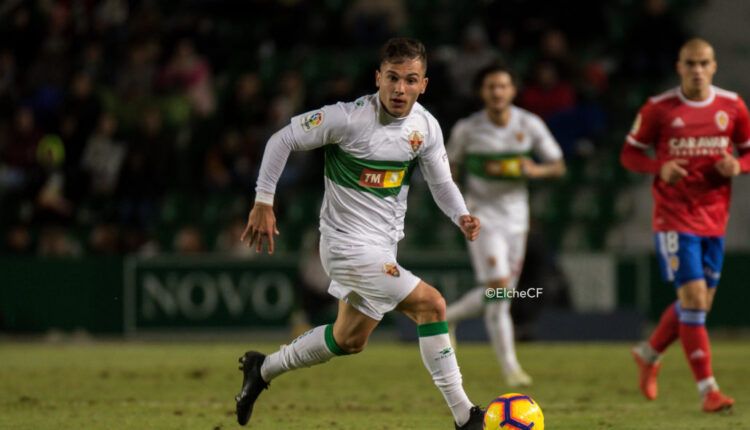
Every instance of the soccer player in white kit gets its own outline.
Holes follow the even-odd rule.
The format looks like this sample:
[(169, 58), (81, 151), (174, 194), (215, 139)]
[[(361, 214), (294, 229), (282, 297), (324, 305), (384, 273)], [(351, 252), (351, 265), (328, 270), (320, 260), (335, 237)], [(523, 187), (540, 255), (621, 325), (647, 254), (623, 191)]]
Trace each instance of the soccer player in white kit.
[(451, 174), (439, 124), (416, 100), (427, 88), (425, 47), (415, 39), (397, 38), (388, 41), (381, 50), (381, 61), (375, 77), (378, 92), (350, 102), (327, 106), (292, 118), (290, 123), (271, 137), (266, 147), (257, 183), (255, 203), (242, 238), (260, 252), (265, 241), (270, 255), (274, 248), (273, 236), (277, 234), (273, 205), (276, 184), (291, 151), (325, 147), (325, 195), (320, 214), (321, 260), (331, 280), (329, 293), (341, 300), (335, 323), (314, 328), (268, 356), (250, 350), (241, 359), (244, 380), (237, 398), (237, 420), (242, 426), (249, 421), (256, 399), (269, 382), (285, 372), (326, 362), (335, 356), (361, 352), (384, 314), (396, 308), (416, 322), (423, 362), (450, 408), (457, 429), (481, 429), (484, 411), (470, 402), (462, 386), (462, 378), (450, 340), (445, 315), (445, 301), (438, 291), (397, 263), (396, 256), (397, 242), (402, 238), (410, 176), (417, 163), (439, 208), (462, 230), (468, 241), (477, 239), (480, 221), (470, 214)]
[[(494, 63), (478, 73), (475, 84), (484, 104), (484, 109), (458, 121), (452, 131), (447, 147), (450, 161), (457, 177), (459, 167), (466, 172), (465, 191), (469, 210), (482, 220), (483, 232), (477, 240), (467, 242), (476, 279), (482, 285), (471, 290), (447, 308), (447, 319), (453, 328), (458, 321), (484, 313), (484, 320), (487, 331), (508, 385), (513, 386), (529, 386), (533, 380), (521, 367), (515, 353), (513, 328), (508, 291), (515, 289), (523, 263), (529, 222), (528, 194), (525, 180), (563, 176), (566, 170), (560, 147), (541, 119), (536, 115), (512, 104), (517, 91), (510, 69)], [(541, 162), (532, 161), (532, 154)]]

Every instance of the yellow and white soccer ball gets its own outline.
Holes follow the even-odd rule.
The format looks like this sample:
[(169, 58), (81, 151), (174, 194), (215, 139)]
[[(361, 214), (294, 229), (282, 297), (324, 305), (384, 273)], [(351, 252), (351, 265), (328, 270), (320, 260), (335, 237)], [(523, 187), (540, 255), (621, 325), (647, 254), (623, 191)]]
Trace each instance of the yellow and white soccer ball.
[(537, 402), (527, 395), (518, 393), (509, 393), (498, 397), (490, 403), (485, 413), (483, 430), (544, 430), (544, 419), (542, 411)]

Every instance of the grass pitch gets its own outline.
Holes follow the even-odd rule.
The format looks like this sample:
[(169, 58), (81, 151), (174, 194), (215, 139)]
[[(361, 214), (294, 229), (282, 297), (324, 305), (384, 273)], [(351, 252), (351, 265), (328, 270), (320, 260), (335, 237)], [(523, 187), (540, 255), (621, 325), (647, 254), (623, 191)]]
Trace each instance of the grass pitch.
[[(235, 421), (233, 397), (239, 389), (241, 375), (237, 368), (237, 357), (249, 347), (270, 353), (276, 344), (217, 344), (95, 343), (87, 345), (55, 345), (20, 343), (0, 343), (0, 429), (181, 429), (227, 430), (239, 428)], [(678, 344), (667, 355), (660, 379), (660, 398), (652, 403), (642, 399), (636, 388), (636, 373), (626, 344), (524, 344), (519, 347), (520, 360), (535, 379), (535, 386), (524, 391), (534, 397), (544, 409), (547, 429), (690, 430), (726, 428), (750, 429), (748, 369), (749, 343), (716, 342), (714, 346), (715, 371), (724, 391), (735, 397), (737, 405), (732, 413), (709, 415), (700, 412), (696, 390)], [(362, 355), (336, 358), (327, 364), (281, 376), (259, 400), (249, 429), (453, 429), (452, 420), (442, 398), (423, 367), (417, 345), (373, 342)], [(474, 402), (482, 404), (509, 390), (500, 380), (498, 366), (487, 344), (460, 344), (457, 351), (467, 391)]]

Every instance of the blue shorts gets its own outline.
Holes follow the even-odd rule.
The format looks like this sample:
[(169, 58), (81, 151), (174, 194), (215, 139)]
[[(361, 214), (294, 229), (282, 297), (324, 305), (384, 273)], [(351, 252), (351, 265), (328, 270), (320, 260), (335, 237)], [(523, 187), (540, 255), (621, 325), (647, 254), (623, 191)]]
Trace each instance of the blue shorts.
[(724, 236), (715, 237), (701, 236), (685, 233), (671, 231), (667, 232), (656, 232), (654, 237), (663, 280), (674, 283), (675, 289), (690, 281), (701, 279), (705, 279), (708, 288), (713, 288), (717, 286), (720, 278), (724, 255)]

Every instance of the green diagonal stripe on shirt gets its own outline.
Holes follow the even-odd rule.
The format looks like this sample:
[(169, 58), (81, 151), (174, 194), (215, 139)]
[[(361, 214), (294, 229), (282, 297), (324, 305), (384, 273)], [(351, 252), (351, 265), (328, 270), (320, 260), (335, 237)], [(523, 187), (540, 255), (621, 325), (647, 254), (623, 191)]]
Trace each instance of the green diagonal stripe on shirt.
[(498, 153), (494, 154), (476, 153), (470, 153), (466, 155), (465, 162), (466, 170), (471, 174), (481, 178), (493, 180), (509, 180), (514, 181), (525, 180), (521, 173), (520, 159), (531, 155), (530, 152), (520, 152), (516, 153)]
[(447, 334), (449, 332), (448, 325), (447, 321), (440, 321), (431, 323), (421, 324), (417, 326), (418, 332), (418, 337), (426, 337), (443, 334)]
[[(412, 160), (400, 161), (371, 160), (357, 158), (341, 149), (338, 145), (327, 145), (325, 149), (325, 176), (335, 183), (341, 186), (372, 194), (382, 198), (398, 195), (403, 185), (407, 184), (416, 163), (416, 159)], [(373, 181), (371, 186), (362, 185), (365, 178)]]

